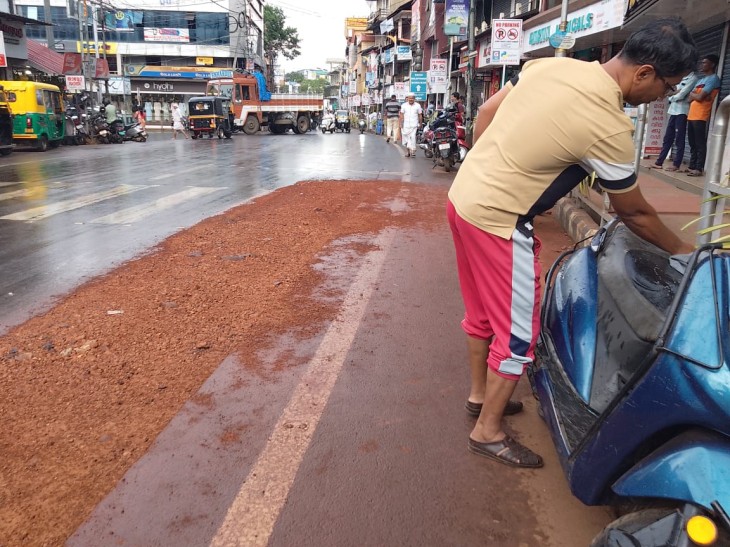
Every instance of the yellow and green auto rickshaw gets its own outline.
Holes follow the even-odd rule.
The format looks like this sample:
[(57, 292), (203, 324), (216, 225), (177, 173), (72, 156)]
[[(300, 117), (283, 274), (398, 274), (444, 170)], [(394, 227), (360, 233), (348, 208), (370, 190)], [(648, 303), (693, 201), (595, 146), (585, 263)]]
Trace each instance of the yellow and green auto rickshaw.
[(65, 133), (64, 111), (61, 91), (57, 86), (33, 81), (0, 81), (0, 85), (4, 87), (6, 97), (14, 115), (13, 126), (13, 141), (15, 145), (33, 147), (43, 152), (49, 147), (55, 147), (62, 143)]
[(202, 138), (206, 133), (210, 139), (215, 135), (220, 139), (224, 137), (228, 139), (231, 138), (232, 130), (229, 118), (230, 104), (230, 100), (224, 97), (216, 96), (202, 96), (189, 99), (188, 104), (188, 116), (189, 128), (193, 139)]
[(9, 105), (2, 85), (0, 85), (0, 155), (7, 155), (11, 153), (13, 148), (13, 119), (12, 110)]

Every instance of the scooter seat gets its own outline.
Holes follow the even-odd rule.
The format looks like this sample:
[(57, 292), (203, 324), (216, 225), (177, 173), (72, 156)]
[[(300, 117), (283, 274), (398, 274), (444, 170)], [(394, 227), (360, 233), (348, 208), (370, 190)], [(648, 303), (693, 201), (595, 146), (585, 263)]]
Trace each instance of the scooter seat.
[(639, 238), (623, 225), (618, 225), (609, 237), (598, 260), (598, 272), (599, 278), (614, 303), (638, 338), (651, 343), (655, 342), (665, 321), (667, 312), (681, 280), (681, 275), (669, 265), (669, 254)]

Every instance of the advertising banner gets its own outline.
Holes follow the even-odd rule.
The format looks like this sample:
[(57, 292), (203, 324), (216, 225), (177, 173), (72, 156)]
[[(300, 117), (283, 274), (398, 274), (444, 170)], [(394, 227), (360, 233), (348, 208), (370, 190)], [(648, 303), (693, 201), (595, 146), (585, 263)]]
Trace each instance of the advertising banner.
[(380, 33), (382, 34), (386, 34), (394, 30), (394, 24), (392, 19), (388, 19), (380, 23)]
[(469, 8), (469, 0), (446, 0), (446, 4), (444, 18), (444, 34), (448, 36), (458, 36), (467, 34), (467, 27)]
[(95, 70), (95, 79), (108, 79), (110, 75), (110, 71), (107, 59), (100, 58), (96, 59)]
[(371, 103), (371, 99), (369, 94), (362, 94), (361, 98), (361, 102), (362, 106), (369, 106)]
[(412, 60), (412, 52), (410, 46), (407, 45), (403, 46), (397, 46), (397, 51), (396, 55), (398, 60)]
[(69, 91), (83, 91), (85, 88), (85, 80), (84, 76), (76, 75), (67, 75), (65, 77), (66, 89)]
[(119, 11), (106, 12), (104, 15), (104, 26), (106, 30), (114, 30), (118, 32), (133, 32), (135, 29), (135, 25), (141, 25), (143, 21), (143, 11), (129, 11), (117, 10)]
[(406, 86), (405, 82), (395, 82), (394, 87), (394, 91), (398, 100), (400, 101), (404, 101), (405, 100), (406, 92)]
[(520, 65), (522, 34), (522, 20), (518, 19), (493, 19), (492, 46), (492, 64), (513, 65)]
[(644, 146), (644, 155), (659, 155), (662, 149), (664, 132), (668, 119), (666, 112), (667, 106), (667, 99), (652, 101), (648, 106), (647, 115), (647, 122)]
[(64, 53), (63, 72), (64, 75), (80, 75), (83, 73), (82, 68), (82, 57), (80, 53)]
[(4, 36), (2, 31), (0, 31), (0, 67), (7, 67), (7, 61), (4, 42)]
[(375, 84), (375, 72), (366, 72), (365, 80), (367, 88), (373, 87)]
[(156, 28), (144, 27), (144, 41), (157, 42), (164, 42), (187, 43), (190, 41), (189, 34), (189, 29), (165, 28)]

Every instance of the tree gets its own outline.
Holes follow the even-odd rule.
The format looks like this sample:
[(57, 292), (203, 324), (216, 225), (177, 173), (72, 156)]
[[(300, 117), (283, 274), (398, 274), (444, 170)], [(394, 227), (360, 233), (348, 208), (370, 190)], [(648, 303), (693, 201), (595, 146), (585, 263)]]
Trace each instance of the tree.
[(323, 79), (316, 79), (312, 80), (306, 79), (301, 82), (300, 93), (322, 94), (325, 88), (328, 84), (327, 80)]
[(268, 75), (269, 85), (272, 89), (274, 84), (273, 79), (274, 69), (278, 55), (280, 54), (290, 60), (300, 55), (300, 39), (296, 29), (292, 27), (286, 26), (286, 19), (282, 9), (275, 6), (267, 5), (264, 6), (264, 49), (269, 63), (268, 70)]
[(300, 84), (305, 80), (304, 75), (300, 72), (290, 72), (285, 75), (285, 80), (288, 82), (293, 82), (300, 83)]

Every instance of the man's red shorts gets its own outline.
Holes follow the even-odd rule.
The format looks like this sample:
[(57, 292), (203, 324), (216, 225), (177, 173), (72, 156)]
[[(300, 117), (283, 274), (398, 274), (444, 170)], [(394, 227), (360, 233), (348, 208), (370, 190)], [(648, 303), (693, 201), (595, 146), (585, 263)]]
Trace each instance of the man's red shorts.
[(538, 260), (541, 243), (534, 234), (532, 224), (527, 221), (516, 228), (511, 239), (507, 240), (480, 229), (460, 218), (450, 200), (446, 208), (454, 240), (460, 286), (465, 308), (465, 316), (461, 326), (468, 336), (484, 340), (495, 337), (491, 344), (487, 364), (495, 373), (505, 378), (517, 380), (534, 358), (534, 350), (539, 330), (540, 280), (541, 268)]

